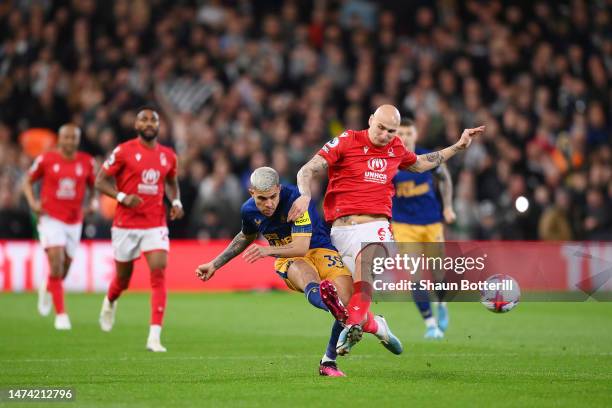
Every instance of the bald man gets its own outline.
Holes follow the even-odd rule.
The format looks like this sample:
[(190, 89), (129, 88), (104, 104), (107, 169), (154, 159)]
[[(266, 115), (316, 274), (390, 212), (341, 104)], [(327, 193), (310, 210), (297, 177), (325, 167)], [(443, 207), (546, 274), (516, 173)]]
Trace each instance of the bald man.
[[(389, 222), (392, 216), (392, 198), (394, 191), (392, 180), (400, 168), (419, 173), (433, 169), (470, 145), (473, 138), (484, 132), (484, 126), (464, 130), (458, 142), (442, 150), (421, 155), (408, 151), (397, 134), (401, 119), (399, 111), (393, 105), (382, 105), (370, 116), (368, 129), (359, 131), (349, 130), (325, 144), (317, 154), (299, 170), (297, 177), (300, 196), (294, 203), (289, 213), (288, 220), (294, 220), (305, 212), (311, 199), (311, 183), (314, 177), (320, 175), (327, 169), (329, 181), (324, 201), (324, 213), (326, 221), (332, 225), (331, 234), (332, 244), (338, 249), (343, 261), (352, 272), (354, 282), (354, 291), (348, 306), (349, 318), (338, 342), (337, 351), (340, 355), (347, 354), (356, 343), (361, 340), (363, 331), (374, 334), (388, 350), (399, 355), (403, 350), (401, 343), (391, 332), (383, 316), (374, 316), (369, 310), (373, 286), (365, 280), (367, 271), (362, 271), (362, 260), (370, 260), (386, 249), (373, 243), (394, 242)], [(370, 243), (362, 248), (362, 243)]]
[[(75, 124), (65, 124), (58, 131), (57, 149), (43, 154), (36, 158), (23, 182), (23, 192), (31, 209), (38, 217), (38, 230), (40, 242), (47, 254), (50, 270), (46, 283), (41, 282), (39, 288), (38, 310), (42, 316), (50, 314), (52, 302), (56, 311), (55, 328), (59, 330), (70, 330), (71, 324), (64, 303), (63, 281), (66, 277), (80, 241), (82, 228), (83, 213), (82, 209), (86, 191), (89, 187), (90, 192), (87, 207), (89, 211), (94, 211), (95, 197), (93, 190), (94, 180), (94, 160), (90, 155), (77, 151), (80, 141), (81, 130)], [(33, 183), (41, 179), (40, 199), (36, 198), (33, 189)]]

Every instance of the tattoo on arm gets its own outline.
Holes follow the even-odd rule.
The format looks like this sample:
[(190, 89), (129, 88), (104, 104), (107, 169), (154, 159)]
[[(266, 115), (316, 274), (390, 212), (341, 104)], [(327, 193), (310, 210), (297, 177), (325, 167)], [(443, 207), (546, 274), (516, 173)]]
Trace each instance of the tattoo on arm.
[(320, 155), (316, 154), (313, 158), (300, 169), (297, 175), (297, 182), (300, 193), (304, 195), (310, 195), (310, 182), (314, 176), (320, 176), (328, 168), (328, 164), (326, 160), (322, 157)]
[(244, 251), (255, 239), (257, 235), (246, 235), (241, 231), (236, 235), (232, 241), (227, 247), (221, 254), (217, 256), (213, 262), (214, 266), (218, 269), (224, 265), (236, 256)]
[(444, 158), (440, 152), (434, 152), (426, 154), (426, 160), (432, 163), (435, 163), (436, 165), (437, 166), (444, 162)]

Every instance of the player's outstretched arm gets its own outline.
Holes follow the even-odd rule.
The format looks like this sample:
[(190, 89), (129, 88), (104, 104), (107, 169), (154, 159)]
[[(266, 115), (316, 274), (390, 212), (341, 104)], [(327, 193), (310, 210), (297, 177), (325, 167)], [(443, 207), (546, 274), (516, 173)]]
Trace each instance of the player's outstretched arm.
[(453, 184), (451, 175), (446, 164), (442, 163), (439, 168), (439, 171), (435, 173), (438, 183), (438, 187), (442, 199), (443, 207), (443, 214), (445, 222), (449, 224), (453, 223), (457, 219), (453, 209)]
[(462, 134), (459, 141), (453, 145), (439, 151), (417, 156), (417, 160), (414, 164), (406, 169), (413, 172), (424, 172), (435, 168), (449, 159), (459, 152), (468, 148), (471, 143), (473, 138), (483, 133), (485, 129), (485, 126), (481, 126), (476, 128), (465, 129)]
[(241, 253), (253, 242), (254, 242), (257, 236), (256, 234), (250, 235), (246, 235), (241, 231), (240, 231), (222, 253), (218, 255), (215, 259), (207, 263), (199, 265), (196, 269), (196, 275), (203, 281), (209, 280), (214, 275), (215, 271), (224, 265), (232, 259)]
[(310, 245), (311, 235), (299, 236), (292, 236), (292, 242), (286, 245), (278, 246), (267, 246), (253, 245), (244, 252), (243, 257), (247, 263), (252, 263), (259, 259), (269, 256), (280, 258), (300, 257), (305, 256), (309, 249)]
[(311, 198), (311, 183), (314, 177), (319, 177), (328, 169), (328, 162), (321, 156), (317, 154), (299, 170), (297, 174), (297, 183), (301, 196), (295, 200), (288, 214), (287, 221), (292, 222), (301, 216), (308, 208)]
[(142, 199), (138, 196), (134, 194), (127, 194), (117, 191), (115, 184), (113, 180), (113, 177), (108, 175), (102, 169), (98, 171), (95, 182), (95, 188), (102, 193), (116, 199), (119, 203), (126, 206), (131, 208), (136, 206), (142, 203)]

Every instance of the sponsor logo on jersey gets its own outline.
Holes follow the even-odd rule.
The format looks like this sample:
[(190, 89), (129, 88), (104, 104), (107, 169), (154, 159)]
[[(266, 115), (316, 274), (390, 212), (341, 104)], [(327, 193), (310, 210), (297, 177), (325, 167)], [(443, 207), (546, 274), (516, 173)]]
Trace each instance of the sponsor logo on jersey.
[(329, 148), (333, 148), (337, 146), (339, 144), (339, 140), (338, 137), (335, 137), (335, 138), (331, 140), (325, 145), (329, 147)]
[(384, 158), (372, 158), (368, 160), (368, 168), (371, 170), (364, 173), (364, 181), (377, 183), (380, 184), (386, 184), (388, 180), (387, 174), (383, 172), (387, 169), (387, 160)]
[(308, 211), (307, 210), (304, 214), (297, 219), (295, 220), (294, 224), (297, 226), (302, 226), (311, 224), (311, 222)]
[(142, 182), (138, 184), (138, 193), (142, 194), (151, 195), (157, 195), (159, 188), (158, 183), (160, 176), (159, 170), (153, 169), (147, 169), (142, 171), (141, 176)]
[(56, 192), (56, 198), (64, 200), (70, 200), (76, 198), (76, 180), (67, 176), (66, 178), (61, 178), (58, 183), (58, 188)]

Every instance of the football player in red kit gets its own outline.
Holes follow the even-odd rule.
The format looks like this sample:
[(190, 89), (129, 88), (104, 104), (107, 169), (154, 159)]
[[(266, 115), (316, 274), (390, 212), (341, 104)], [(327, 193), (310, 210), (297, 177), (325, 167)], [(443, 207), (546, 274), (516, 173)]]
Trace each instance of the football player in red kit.
[(157, 138), (160, 122), (158, 113), (149, 107), (138, 110), (134, 127), (139, 136), (117, 146), (105, 162), (96, 179), (96, 188), (106, 195), (116, 199), (118, 203), (111, 232), (116, 268), (116, 274), (103, 301), (99, 322), (103, 331), (110, 331), (113, 327), (118, 298), (128, 286), (133, 269), (133, 263), (143, 252), (150, 269), (150, 278), (152, 290), (151, 305), (151, 324), (146, 346), (148, 350), (156, 352), (165, 352), (166, 348), (161, 344), (160, 337), (166, 302), (165, 271), (169, 246), (168, 229), (166, 225), (166, 213), (163, 201), (165, 191), (171, 203), (170, 219), (174, 220), (182, 217), (183, 213), (177, 178), (177, 159), (173, 150), (158, 143)]
[[(50, 314), (52, 301), (56, 313), (55, 328), (59, 330), (71, 330), (71, 323), (65, 308), (64, 299), (63, 281), (66, 277), (80, 241), (82, 229), (83, 212), (82, 207), (87, 188), (92, 189), (88, 209), (93, 209), (94, 160), (89, 154), (77, 151), (80, 140), (81, 130), (74, 124), (65, 124), (59, 129), (57, 149), (40, 155), (34, 161), (23, 183), (23, 191), (31, 210), (39, 216), (37, 225), (40, 241), (47, 254), (50, 270), (47, 282), (40, 283), (38, 305), (39, 313), (44, 316)], [(33, 190), (33, 183), (41, 179), (40, 200), (36, 199)]]
[(327, 170), (329, 181), (324, 200), (324, 213), (326, 221), (332, 225), (331, 232), (332, 243), (338, 250), (344, 262), (354, 275), (354, 291), (348, 306), (349, 318), (338, 342), (338, 354), (347, 354), (361, 338), (363, 331), (375, 334), (386, 348), (397, 355), (403, 351), (400, 341), (391, 332), (383, 316), (375, 316), (369, 311), (373, 287), (366, 280), (361, 261), (371, 259), (380, 245), (367, 245), (362, 249), (362, 243), (394, 242), (389, 222), (394, 191), (392, 181), (399, 168), (417, 172), (431, 170), (469, 146), (473, 138), (484, 131), (484, 126), (464, 130), (458, 142), (440, 151), (419, 155), (407, 150), (401, 140), (396, 134), (401, 119), (399, 111), (393, 105), (381, 105), (369, 119), (369, 128), (361, 131), (348, 130), (326, 144), (298, 173), (298, 185), (301, 195), (294, 203), (287, 220), (291, 222), (305, 212), (311, 199), (310, 185), (313, 177)]

